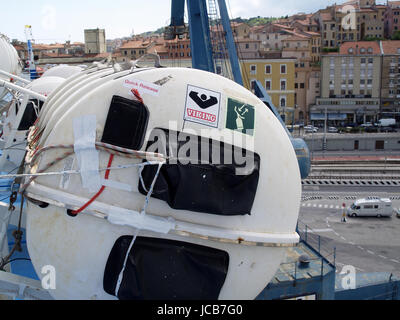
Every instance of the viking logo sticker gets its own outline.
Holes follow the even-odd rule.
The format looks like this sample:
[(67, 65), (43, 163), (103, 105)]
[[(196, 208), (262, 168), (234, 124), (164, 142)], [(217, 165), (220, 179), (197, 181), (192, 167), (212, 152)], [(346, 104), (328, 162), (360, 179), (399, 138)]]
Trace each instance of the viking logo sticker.
[(207, 89), (199, 88), (194, 86), (188, 85), (187, 95), (186, 100), (184, 120), (216, 128), (218, 128), (220, 112), (220, 108), (221, 94)]
[(227, 113), (226, 128), (231, 130), (240, 132), (247, 135), (254, 136), (255, 122), (255, 108), (252, 106), (242, 102), (229, 98), (227, 108)]
[(200, 96), (198, 92), (192, 91), (189, 95), (192, 99), (200, 108), (205, 109), (209, 108), (212, 106), (217, 104), (218, 103), (218, 99), (216, 97), (210, 96), (210, 98), (207, 97), (207, 95), (203, 94)]

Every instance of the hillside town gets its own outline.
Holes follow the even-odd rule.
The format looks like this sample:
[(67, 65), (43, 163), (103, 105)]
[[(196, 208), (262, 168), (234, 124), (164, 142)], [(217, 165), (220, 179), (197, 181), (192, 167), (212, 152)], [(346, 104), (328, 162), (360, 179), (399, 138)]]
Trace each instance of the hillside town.
[[(245, 88), (252, 89), (253, 82), (257, 80), (261, 82), (275, 105), (283, 115), (287, 124), (312, 124), (318, 126), (326, 121), (333, 126), (343, 126), (373, 123), (382, 118), (395, 118), (400, 121), (400, 1), (388, 1), (385, 5), (377, 4), (375, 0), (356, 0), (333, 5), (309, 14), (300, 13), (287, 17), (273, 20), (266, 24), (250, 26), (244, 22), (232, 22), (231, 24), (241, 65)], [(110, 57), (117, 62), (122, 63), (137, 59), (145, 54), (154, 53), (159, 55), (163, 66), (191, 67), (191, 48), (188, 34), (168, 41), (164, 34), (149, 34), (110, 40), (106, 40), (106, 30), (101, 29), (84, 30), (85, 43), (69, 42), (62, 44), (34, 44), (33, 49), (37, 65), (69, 64), (76, 65), (88, 64)], [(25, 43), (15, 40), (13, 43), (22, 61), (27, 58), (27, 48)], [(211, 39), (221, 39), (220, 29), (214, 24), (211, 28)]]

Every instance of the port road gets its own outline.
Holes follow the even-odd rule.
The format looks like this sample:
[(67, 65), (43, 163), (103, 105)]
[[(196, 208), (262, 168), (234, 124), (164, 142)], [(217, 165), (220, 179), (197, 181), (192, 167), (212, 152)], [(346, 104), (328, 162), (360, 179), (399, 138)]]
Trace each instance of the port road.
[(342, 222), (343, 206), (344, 202), (348, 207), (357, 199), (373, 196), (392, 199), (394, 208), (400, 209), (400, 195), (399, 188), (371, 187), (359, 188), (355, 187), (332, 186), (328, 187), (320, 187), (314, 190), (303, 190), (303, 198), (300, 211), (299, 220), (308, 226), (309, 238), (320, 236), (321, 245), (329, 253), (336, 247), (336, 262), (339, 273), (345, 265), (354, 266), (358, 272), (389, 272), (400, 277), (400, 219), (395, 216), (388, 218), (362, 217), (354, 218), (346, 217), (346, 222)]

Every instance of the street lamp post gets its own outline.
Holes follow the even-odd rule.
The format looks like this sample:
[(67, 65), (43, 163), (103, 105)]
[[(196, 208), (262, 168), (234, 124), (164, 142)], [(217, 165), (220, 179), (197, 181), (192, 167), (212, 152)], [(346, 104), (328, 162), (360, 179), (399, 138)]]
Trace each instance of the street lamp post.
[(325, 109), (325, 115), (324, 132), (323, 149), (323, 150), (325, 154), (327, 143), (327, 136), (326, 138), (327, 130), (327, 125), (328, 119), (327, 106)]

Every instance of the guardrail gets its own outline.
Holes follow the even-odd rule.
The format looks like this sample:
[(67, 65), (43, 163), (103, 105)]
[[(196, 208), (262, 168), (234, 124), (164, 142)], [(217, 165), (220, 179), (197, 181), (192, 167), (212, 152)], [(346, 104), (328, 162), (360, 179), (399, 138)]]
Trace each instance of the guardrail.
[(316, 232), (306, 224), (299, 220), (297, 226), (297, 231), (300, 236), (300, 240), (304, 241), (308, 245), (316, 251), (320, 255), (323, 257), (330, 263), (334, 266), (336, 266), (336, 247), (332, 247), (327, 244), (327, 240)]

